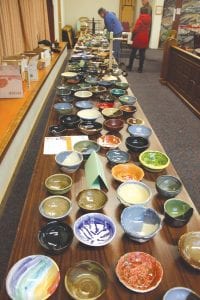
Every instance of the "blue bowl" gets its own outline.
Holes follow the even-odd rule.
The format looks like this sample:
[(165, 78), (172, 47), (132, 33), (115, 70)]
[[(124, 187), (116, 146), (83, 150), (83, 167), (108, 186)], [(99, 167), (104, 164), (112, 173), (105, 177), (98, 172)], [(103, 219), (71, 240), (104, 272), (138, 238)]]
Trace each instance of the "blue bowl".
[(129, 237), (131, 239), (138, 242), (142, 243), (147, 241), (154, 237), (161, 229), (162, 227), (162, 222), (160, 217), (157, 212), (153, 209), (149, 208), (145, 208), (144, 206), (140, 205), (135, 205), (127, 207), (123, 210), (123, 211), (121, 215), (121, 224), (125, 232)]
[(80, 166), (83, 160), (83, 156), (81, 153), (74, 151), (62, 151), (55, 156), (55, 160), (56, 162), (63, 172), (68, 173), (74, 173)]
[(62, 115), (69, 114), (71, 114), (73, 110), (73, 105), (69, 103), (63, 102), (58, 102), (60, 103), (55, 103), (54, 106), (53, 106), (56, 111), (57, 112)]
[(116, 228), (114, 223), (111, 218), (103, 214), (99, 213), (89, 213), (82, 216), (75, 221), (73, 229), (74, 229), (74, 234), (79, 241), (86, 245), (95, 247), (99, 246), (103, 246), (106, 245), (112, 241), (116, 233)]
[(130, 135), (132, 135), (136, 137), (142, 137), (148, 139), (151, 135), (152, 134), (152, 130), (150, 128), (143, 125), (132, 125), (128, 127), (128, 131)]
[(82, 101), (77, 101), (75, 104), (76, 107), (82, 109), (89, 109), (93, 107), (93, 104), (89, 101), (84, 100)]
[(188, 299), (194, 300), (198, 300), (200, 299), (200, 295), (198, 295), (190, 289), (185, 287), (176, 287), (169, 289), (165, 294), (162, 300), (190, 300)]
[(121, 164), (126, 163), (130, 160), (130, 156), (127, 152), (117, 149), (112, 149), (114, 150), (109, 150), (106, 154), (106, 156), (109, 162), (114, 165), (117, 164)]
[(124, 104), (133, 105), (137, 100), (137, 98), (135, 96), (123, 95), (124, 96), (120, 96), (119, 99), (120, 103)]

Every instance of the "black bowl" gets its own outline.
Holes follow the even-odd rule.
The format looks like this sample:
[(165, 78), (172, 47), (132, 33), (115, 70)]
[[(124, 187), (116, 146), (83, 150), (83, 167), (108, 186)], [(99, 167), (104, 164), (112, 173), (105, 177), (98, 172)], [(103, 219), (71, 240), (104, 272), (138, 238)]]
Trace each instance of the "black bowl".
[(79, 124), (78, 126), (81, 132), (87, 135), (94, 135), (100, 133), (100, 131), (101, 131), (103, 127), (101, 123), (97, 122), (92, 122), (84, 121), (80, 123)]
[(128, 149), (133, 152), (141, 152), (145, 150), (149, 147), (149, 143), (148, 139), (141, 137), (128, 136), (130, 137), (126, 138), (125, 144)]
[(54, 136), (61, 136), (66, 134), (66, 127), (63, 125), (53, 125), (49, 126), (49, 133)]
[(77, 127), (80, 122), (80, 118), (76, 115), (63, 115), (65, 116), (61, 116), (59, 120), (60, 120), (60, 124), (65, 126), (65, 128), (69, 129), (73, 129)]

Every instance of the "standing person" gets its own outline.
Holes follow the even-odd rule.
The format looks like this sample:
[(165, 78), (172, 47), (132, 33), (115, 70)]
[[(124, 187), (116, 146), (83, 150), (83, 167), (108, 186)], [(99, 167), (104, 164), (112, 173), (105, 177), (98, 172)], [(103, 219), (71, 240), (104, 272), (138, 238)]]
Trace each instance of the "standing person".
[[(121, 23), (116, 16), (115, 13), (107, 11), (103, 8), (98, 9), (98, 13), (104, 20), (105, 27), (109, 32), (113, 32), (113, 37), (116, 38), (121, 37), (122, 35), (123, 28)], [(117, 62), (120, 58), (121, 46), (121, 41), (119, 40), (114, 40), (113, 43), (114, 56)]]
[(149, 42), (149, 33), (151, 25), (151, 17), (148, 13), (148, 9), (145, 7), (141, 7), (140, 11), (140, 15), (136, 22), (136, 23), (132, 31), (133, 38), (132, 49), (129, 60), (129, 65), (127, 66), (127, 70), (130, 71), (132, 70), (134, 59), (135, 59), (137, 50), (139, 50), (139, 65), (138, 72), (142, 74), (145, 57), (145, 52)]
[(142, 6), (148, 9), (148, 13), (151, 17), (152, 15), (152, 8), (149, 2), (149, 0), (142, 0), (141, 3), (142, 1)]

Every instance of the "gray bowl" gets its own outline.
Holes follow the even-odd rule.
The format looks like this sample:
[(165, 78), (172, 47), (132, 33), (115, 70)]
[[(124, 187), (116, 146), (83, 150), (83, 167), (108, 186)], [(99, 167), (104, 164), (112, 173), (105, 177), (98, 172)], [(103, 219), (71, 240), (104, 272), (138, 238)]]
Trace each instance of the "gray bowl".
[(73, 105), (69, 103), (63, 102), (58, 102), (60, 103), (55, 103), (54, 106), (53, 106), (56, 111), (57, 112), (62, 115), (71, 114), (73, 110)]
[(167, 198), (171, 198), (175, 197), (180, 193), (182, 188), (182, 184), (180, 180), (177, 178), (171, 175), (162, 175), (157, 178), (155, 186), (158, 193), (163, 197)]

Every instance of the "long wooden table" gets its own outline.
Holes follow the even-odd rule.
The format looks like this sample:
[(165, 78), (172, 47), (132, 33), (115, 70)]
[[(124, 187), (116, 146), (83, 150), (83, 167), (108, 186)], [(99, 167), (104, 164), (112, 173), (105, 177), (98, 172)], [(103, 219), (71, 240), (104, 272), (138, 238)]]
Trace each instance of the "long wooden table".
[[(182, 234), (190, 231), (199, 230), (199, 216), (197, 211), (194, 207), (194, 213), (189, 223), (185, 226), (181, 228), (173, 228), (164, 223), (162, 230), (153, 238), (148, 242), (141, 244), (137, 243), (129, 239), (124, 233), (120, 224), (120, 217), (123, 207), (117, 199), (116, 190), (119, 184), (111, 177), (111, 167), (107, 162), (105, 155), (105, 151), (101, 150), (99, 154), (104, 167), (106, 176), (109, 184), (108, 197), (108, 201), (102, 212), (112, 218), (116, 224), (117, 234), (111, 243), (106, 246), (94, 248), (85, 246), (78, 242), (75, 236), (71, 245), (65, 252), (60, 255), (51, 256), (57, 263), (60, 269), (61, 276), (61, 280), (58, 288), (50, 299), (61, 300), (71, 299), (64, 287), (64, 278), (67, 269), (75, 263), (81, 260), (87, 259), (91, 259), (96, 261), (103, 265), (108, 275), (108, 287), (105, 293), (101, 296), (100, 300), (114, 300), (135, 299), (142, 300), (146, 299), (151, 300), (157, 300), (161, 299), (166, 291), (170, 288), (177, 286), (184, 286), (192, 289), (200, 294), (200, 272), (189, 266), (179, 255), (177, 245), (179, 239)], [(54, 160), (54, 155), (43, 155), (43, 144), (42, 142), (38, 155), (28, 193), (26, 198), (9, 263), (8, 271), (14, 263), (25, 256), (36, 254), (45, 254), (37, 239), (37, 234), (42, 225), (47, 221), (39, 215), (38, 207), (40, 203), (48, 194), (44, 186), (45, 179), (52, 174), (60, 172)], [(132, 292), (124, 287), (118, 280), (115, 274), (115, 266), (120, 256), (130, 251), (141, 251), (146, 252), (156, 257), (161, 263), (164, 270), (164, 276), (159, 286), (154, 290), (148, 293), (140, 294)], [(86, 187), (83, 164), (77, 172), (71, 175), (73, 180), (72, 190), (66, 194), (72, 200), (73, 206), (72, 211), (65, 221), (72, 226), (74, 222), (83, 212), (79, 209), (76, 201), (76, 197), (79, 192)], [(162, 174), (171, 174), (177, 176), (175, 169), (171, 163), (167, 169), (160, 173), (152, 173), (145, 171), (145, 176), (143, 181), (150, 186), (153, 195), (149, 206), (153, 207), (157, 211), (163, 215), (163, 208), (164, 200), (157, 195), (155, 188), (155, 181), (158, 176)], [(150, 138), (150, 148), (157, 150), (164, 150), (163, 149), (154, 132)], [(58, 123), (58, 116), (53, 109), (50, 113), (45, 135), (48, 135), (48, 125)], [(147, 126), (151, 126), (140, 107), (139, 100), (136, 104), (137, 108), (136, 117), (142, 118)], [(126, 150), (124, 142), (127, 135), (127, 123), (118, 135), (123, 142), (120, 148)], [(179, 197), (194, 206), (184, 186)], [(3, 289), (0, 295), (0, 299), (4, 300), (9, 299), (4, 285)], [(138, 154), (131, 154), (132, 161), (138, 163)], [(76, 130), (67, 132), (70, 134), (81, 134)], [(97, 136), (92, 138), (96, 140)], [(107, 132), (103, 130), (102, 133)]]

